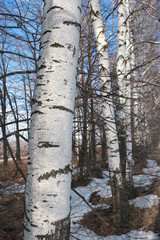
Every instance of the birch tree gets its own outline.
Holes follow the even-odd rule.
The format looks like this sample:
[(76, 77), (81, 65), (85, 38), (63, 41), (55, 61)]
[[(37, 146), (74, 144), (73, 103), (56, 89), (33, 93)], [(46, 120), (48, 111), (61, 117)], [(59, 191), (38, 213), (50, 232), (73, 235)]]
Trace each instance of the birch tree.
[(121, 163), (121, 167), (123, 178), (123, 180), (128, 187), (131, 188), (132, 182), (132, 167), (133, 162), (132, 153), (132, 141), (131, 118), (131, 95), (132, 97), (131, 88), (131, 46), (130, 33), (129, 18), (130, 14), (129, 7), (129, 0), (118, 1), (117, 15), (118, 17), (117, 41), (117, 74), (119, 93), (119, 98), (118, 121), (118, 131), (120, 146)]
[(65, 240), (69, 239), (70, 194), (71, 172), (71, 156), (72, 134), (72, 123), (74, 107), (75, 90), (76, 82), (76, 73), (79, 42), (81, 0), (67, 0), (69, 1), (56, 0), (52, 1), (46, 0), (44, 2), (40, 52), (37, 79), (33, 100), (31, 119), (31, 127), (29, 141), (29, 148), (28, 171), (26, 187), (25, 204), (25, 221), (24, 240), (41, 239), (48, 239)]
[(128, 216), (124, 191), (124, 186), (123, 186), (121, 170), (120, 153), (119, 149), (117, 129), (115, 120), (113, 102), (111, 94), (112, 89), (111, 88), (111, 83), (109, 65), (108, 47), (102, 19), (99, 6), (99, 0), (90, 0), (90, 5), (92, 21), (94, 31), (96, 40), (98, 54), (99, 68), (100, 81), (101, 87), (101, 92), (103, 99), (103, 112), (106, 126), (105, 129), (107, 141), (108, 153), (108, 162), (110, 173), (111, 185), (112, 189), (113, 205), (113, 218), (115, 224), (119, 224), (126, 221)]
[(126, 169), (126, 140), (125, 123), (125, 119), (126, 93), (125, 77), (126, 69), (126, 33), (125, 12), (125, 4), (124, 0), (123, 1), (119, 0), (118, 2), (117, 13), (118, 22), (117, 31), (117, 73), (118, 85), (119, 93), (118, 120), (118, 132), (120, 145), (121, 165), (122, 174), (124, 179), (125, 179)]
[[(6, 166), (8, 161), (7, 146), (7, 137), (6, 124), (7, 116), (6, 111), (7, 107), (6, 98), (6, 77), (3, 77), (3, 78), (0, 89), (0, 95), (1, 109), (1, 113), (2, 113), (0, 117), (1, 119), (1, 128), (3, 140), (3, 165)], [(0, 69), (1, 75), (6, 72), (7, 66), (5, 66), (5, 60), (3, 54), (1, 54), (0, 60), (1, 64), (0, 65)], [(2, 47), (3, 49), (3, 46)]]

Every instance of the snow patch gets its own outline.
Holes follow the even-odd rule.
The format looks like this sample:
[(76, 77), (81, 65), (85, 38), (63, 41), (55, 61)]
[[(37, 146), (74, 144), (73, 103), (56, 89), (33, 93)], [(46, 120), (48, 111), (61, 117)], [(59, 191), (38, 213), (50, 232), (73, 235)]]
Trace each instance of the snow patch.
[[(79, 187), (75, 188), (76, 191), (84, 197), (87, 202), (89, 202), (89, 200), (90, 196), (93, 192), (98, 191), (98, 194), (102, 197), (111, 197), (111, 187), (108, 185), (106, 185), (109, 179), (103, 179), (93, 178), (91, 182), (86, 186), (82, 187)], [(71, 226), (74, 226), (75, 228), (75, 223), (81, 220), (82, 219), (84, 214), (92, 210), (91, 209), (86, 203), (85, 203), (81, 197), (77, 195), (74, 191), (72, 191), (71, 196)], [(90, 203), (93, 209), (94, 208), (100, 207), (105, 208), (103, 207), (107, 208), (108, 206), (107, 204), (103, 204), (93, 205)]]
[(152, 178), (154, 176), (155, 177), (160, 176), (160, 167), (155, 160), (152, 160), (148, 159), (147, 162), (147, 168), (144, 168), (143, 171), (145, 174), (152, 175)]
[[(83, 227), (79, 227), (78, 229), (77, 227), (77, 232), (71, 233), (71, 237), (70, 240), (76, 240), (74, 239), (83, 240), (157, 240), (159, 239), (158, 235), (150, 231), (146, 232), (141, 229), (137, 230), (133, 230), (126, 234), (123, 234), (119, 236), (114, 235), (105, 237), (99, 236), (97, 236), (94, 232)], [(76, 231), (76, 228), (75, 229)]]
[(25, 190), (25, 185), (23, 184), (13, 183), (13, 184), (8, 181), (4, 182), (0, 182), (0, 195), (6, 195), (10, 193), (23, 193)]
[(138, 207), (142, 209), (154, 207), (152, 206), (160, 204), (159, 203), (159, 197), (157, 195), (149, 194), (151, 195), (147, 195), (142, 197), (138, 197), (134, 199), (129, 201), (130, 206), (131, 205), (134, 205), (134, 207)]
[(133, 177), (133, 182), (135, 187), (143, 187), (151, 185), (156, 178), (155, 176), (145, 175), (146, 174), (142, 174), (134, 176)]

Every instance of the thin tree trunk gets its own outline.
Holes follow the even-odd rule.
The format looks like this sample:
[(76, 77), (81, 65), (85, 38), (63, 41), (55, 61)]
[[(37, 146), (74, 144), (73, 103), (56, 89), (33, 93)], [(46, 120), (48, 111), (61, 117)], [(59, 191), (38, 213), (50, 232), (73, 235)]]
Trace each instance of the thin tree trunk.
[[(29, 128), (29, 112), (28, 107), (27, 94), (26, 81), (24, 77), (23, 81), (24, 89), (25, 100), (24, 98), (25, 104), (26, 117), (27, 121), (26, 119), (27, 125), (28, 130)], [(29, 138), (29, 130), (27, 133), (27, 137)]]
[(19, 119), (18, 108), (15, 96), (14, 98), (15, 106), (16, 106), (15, 115), (16, 119), (15, 117), (16, 127), (16, 160), (19, 161), (21, 160), (21, 154), (20, 143), (19, 128)]
[(126, 171), (126, 154), (127, 156), (126, 147), (126, 111), (126, 61), (126, 33), (127, 27), (126, 29), (125, 15), (126, 17), (125, 10), (125, 0), (121, 1), (122, 0), (118, 0), (118, 4), (117, 11), (118, 19), (117, 40), (117, 74), (119, 93), (119, 100), (118, 121), (118, 127), (119, 143), (120, 149), (121, 167), (123, 180), (125, 183)]
[(71, 164), (72, 142), (72, 131), (74, 104), (76, 85), (76, 72), (79, 48), (80, 17), (81, 5), (80, 0), (56, 1), (45, 0), (44, 5), (40, 53), (40, 57), (36, 85), (32, 103), (31, 126), (29, 141), (28, 173), (27, 177), (25, 201), (24, 240), (69, 240), (70, 216), (70, 201), (71, 179)]
[(3, 139), (3, 166), (7, 166), (8, 160), (8, 156), (7, 149), (8, 151), (7, 146), (7, 142), (6, 129), (5, 122), (4, 118), (5, 120), (4, 116), (5, 117), (3, 113), (3, 117), (1, 122), (2, 122), (1, 126)]
[(128, 183), (130, 184), (132, 177), (132, 167), (133, 163), (132, 148), (132, 138), (131, 119), (132, 115), (131, 114), (131, 95), (132, 97), (131, 88), (131, 73), (130, 75), (131, 67), (131, 56), (130, 49), (131, 47), (130, 36), (129, 13), (130, 15), (129, 6), (129, 1), (127, 0), (125, 0), (125, 15), (126, 23), (125, 21), (126, 27), (126, 97), (125, 116), (126, 134), (126, 175)]
[[(87, 165), (88, 158), (87, 149), (87, 115), (88, 101), (88, 97), (86, 91), (86, 82), (85, 76), (83, 72), (85, 67), (85, 63), (83, 58), (82, 57), (81, 64), (81, 70), (82, 74), (81, 81), (83, 94), (82, 101), (82, 109), (83, 113), (82, 118), (83, 118), (82, 125), (83, 123), (82, 132), (82, 143), (80, 151), (80, 162), (79, 160), (80, 166), (80, 175), (82, 176), (85, 172), (85, 168)], [(80, 48), (81, 54), (83, 57), (83, 41), (80, 42)]]
[[(112, 191), (113, 205), (113, 219), (115, 224), (122, 224), (126, 219), (128, 215), (128, 211), (126, 207), (127, 202), (125, 198), (125, 194), (124, 189), (122, 178), (120, 162), (120, 154), (119, 150), (117, 130), (115, 120), (114, 110), (112, 97), (110, 93), (111, 93), (111, 81), (110, 76), (109, 63), (108, 48), (101, 15), (99, 5), (99, 0), (90, 0), (90, 5), (92, 21), (94, 32), (95, 34), (98, 53), (99, 69), (101, 89), (102, 89), (101, 94), (103, 98), (103, 112), (105, 120), (106, 127), (105, 128), (107, 142), (108, 152), (108, 161), (110, 172), (111, 187)], [(107, 95), (107, 100), (106, 98)]]
[(87, 165), (88, 158), (87, 147), (87, 98), (84, 87), (83, 90), (84, 89), (83, 106), (83, 125), (82, 140), (82, 144), (80, 152), (81, 153), (80, 156), (80, 173), (82, 176), (85, 172), (84, 169), (85, 165), (87, 167), (88, 163)]
[[(3, 77), (2, 80), (2, 90), (0, 90), (1, 110), (2, 108), (1, 125), (3, 140), (3, 165), (6, 166), (8, 161), (7, 145), (7, 141), (6, 126), (6, 89), (7, 91), (6, 84), (6, 77)], [(1, 53), (1, 58), (2, 64), (1, 71), (1, 75), (6, 74), (6, 69), (3, 53)], [(4, 47), (4, 41), (5, 41), (3, 37), (2, 39), (2, 50)]]
[(102, 130), (100, 131), (102, 131), (101, 135), (102, 141), (101, 139), (102, 143), (102, 147), (101, 145), (102, 151), (102, 162), (105, 164), (107, 161), (108, 160), (107, 155), (107, 142), (106, 138), (105, 127), (104, 123), (102, 123), (103, 125), (102, 126)]
[(91, 150), (91, 156), (93, 170), (96, 166), (96, 146), (95, 131), (95, 122), (94, 115), (94, 111), (93, 107), (94, 109), (93, 94), (93, 89), (90, 91), (92, 91), (91, 94), (91, 141), (90, 139), (91, 143), (91, 147), (90, 152)]

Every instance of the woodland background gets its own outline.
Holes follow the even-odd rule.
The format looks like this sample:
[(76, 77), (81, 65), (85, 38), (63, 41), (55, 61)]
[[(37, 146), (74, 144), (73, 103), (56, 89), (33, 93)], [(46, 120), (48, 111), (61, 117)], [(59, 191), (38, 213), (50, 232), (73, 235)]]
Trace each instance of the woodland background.
[[(0, 0), (0, 126), (1, 130), (0, 139), (0, 156), (1, 160), (0, 169), (0, 225), (0, 239), (21, 239), (23, 230), (23, 193), (21, 193), (26, 175), (27, 153), (30, 123), (30, 118), (33, 94), (38, 66), (38, 62), (42, 15), (41, 0)], [(91, 208), (95, 205), (111, 204), (111, 196), (107, 198), (100, 196), (96, 186), (87, 200), (78, 187), (87, 186), (94, 178), (105, 179), (104, 171), (108, 171), (107, 152), (107, 142), (105, 133), (106, 123), (103, 116), (103, 102), (107, 99), (100, 84), (97, 49), (93, 30), (88, 2), (82, 0), (81, 21), (80, 44), (76, 89), (77, 87), (73, 128), (72, 160), (73, 166), (72, 190), (79, 193), (81, 200), (88, 203), (92, 212), (79, 221), (81, 225), (97, 234), (95, 239), (102, 239), (97, 236), (119, 235), (143, 227), (146, 231), (150, 230), (156, 233), (160, 233), (160, 225), (159, 204), (144, 211), (137, 208), (131, 210), (130, 226), (118, 227), (113, 226), (111, 217), (112, 213), (111, 209), (105, 211), (97, 207), (97, 212)], [(131, 95), (131, 115), (132, 151), (134, 163), (132, 175), (138, 176), (144, 173), (144, 168), (151, 168), (148, 159), (154, 159), (152, 169), (160, 164), (160, 122), (159, 118), (160, 112), (160, 24), (160, 1), (136, 0), (131, 2), (131, 10), (127, 20), (130, 22), (131, 32), (132, 51), (134, 51), (135, 61), (130, 73), (132, 75), (130, 83)], [(117, 1), (100, 1), (101, 12), (104, 23), (104, 30), (106, 34), (109, 52), (110, 70), (110, 75), (112, 82), (112, 89), (111, 94), (113, 101), (117, 101), (117, 25)], [(134, 189), (134, 197), (156, 194), (160, 198), (160, 172), (158, 167), (156, 174), (147, 171), (147, 175), (156, 176), (151, 185), (146, 189), (143, 184)], [(73, 239), (85, 239), (81, 237), (73, 234)], [(101, 220), (96, 221), (97, 213)], [(156, 239), (147, 237), (143, 239)], [(135, 221), (138, 215), (139, 221)], [(86, 239), (94, 239), (93, 236)]]

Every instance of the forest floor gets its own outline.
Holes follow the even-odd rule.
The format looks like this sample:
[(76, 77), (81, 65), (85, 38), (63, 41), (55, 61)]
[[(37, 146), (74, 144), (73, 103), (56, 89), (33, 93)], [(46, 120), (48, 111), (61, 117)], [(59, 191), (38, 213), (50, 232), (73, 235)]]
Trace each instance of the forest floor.
[[(133, 179), (136, 192), (136, 196), (129, 201), (130, 219), (127, 225), (119, 227), (114, 226), (112, 221), (111, 190), (109, 179), (109, 174), (107, 170), (97, 171), (93, 176), (80, 181), (79, 179), (73, 181), (72, 186), (74, 189), (72, 190), (71, 211), (71, 240), (75, 239), (80, 240), (133, 240), (138, 239), (153, 240), (160, 239), (160, 163), (159, 159), (153, 160), (148, 158), (144, 161), (139, 162), (134, 168), (134, 174)], [(1, 162), (0, 165), (0, 240), (21, 240), (23, 235), (24, 198), (25, 183), (19, 172), (15, 177), (15, 168), (13, 162), (10, 160), (8, 166), (4, 168)], [(26, 175), (27, 167), (27, 159), (23, 159), (19, 164), (20, 167)], [(72, 173), (76, 176), (77, 172), (75, 169)]]

